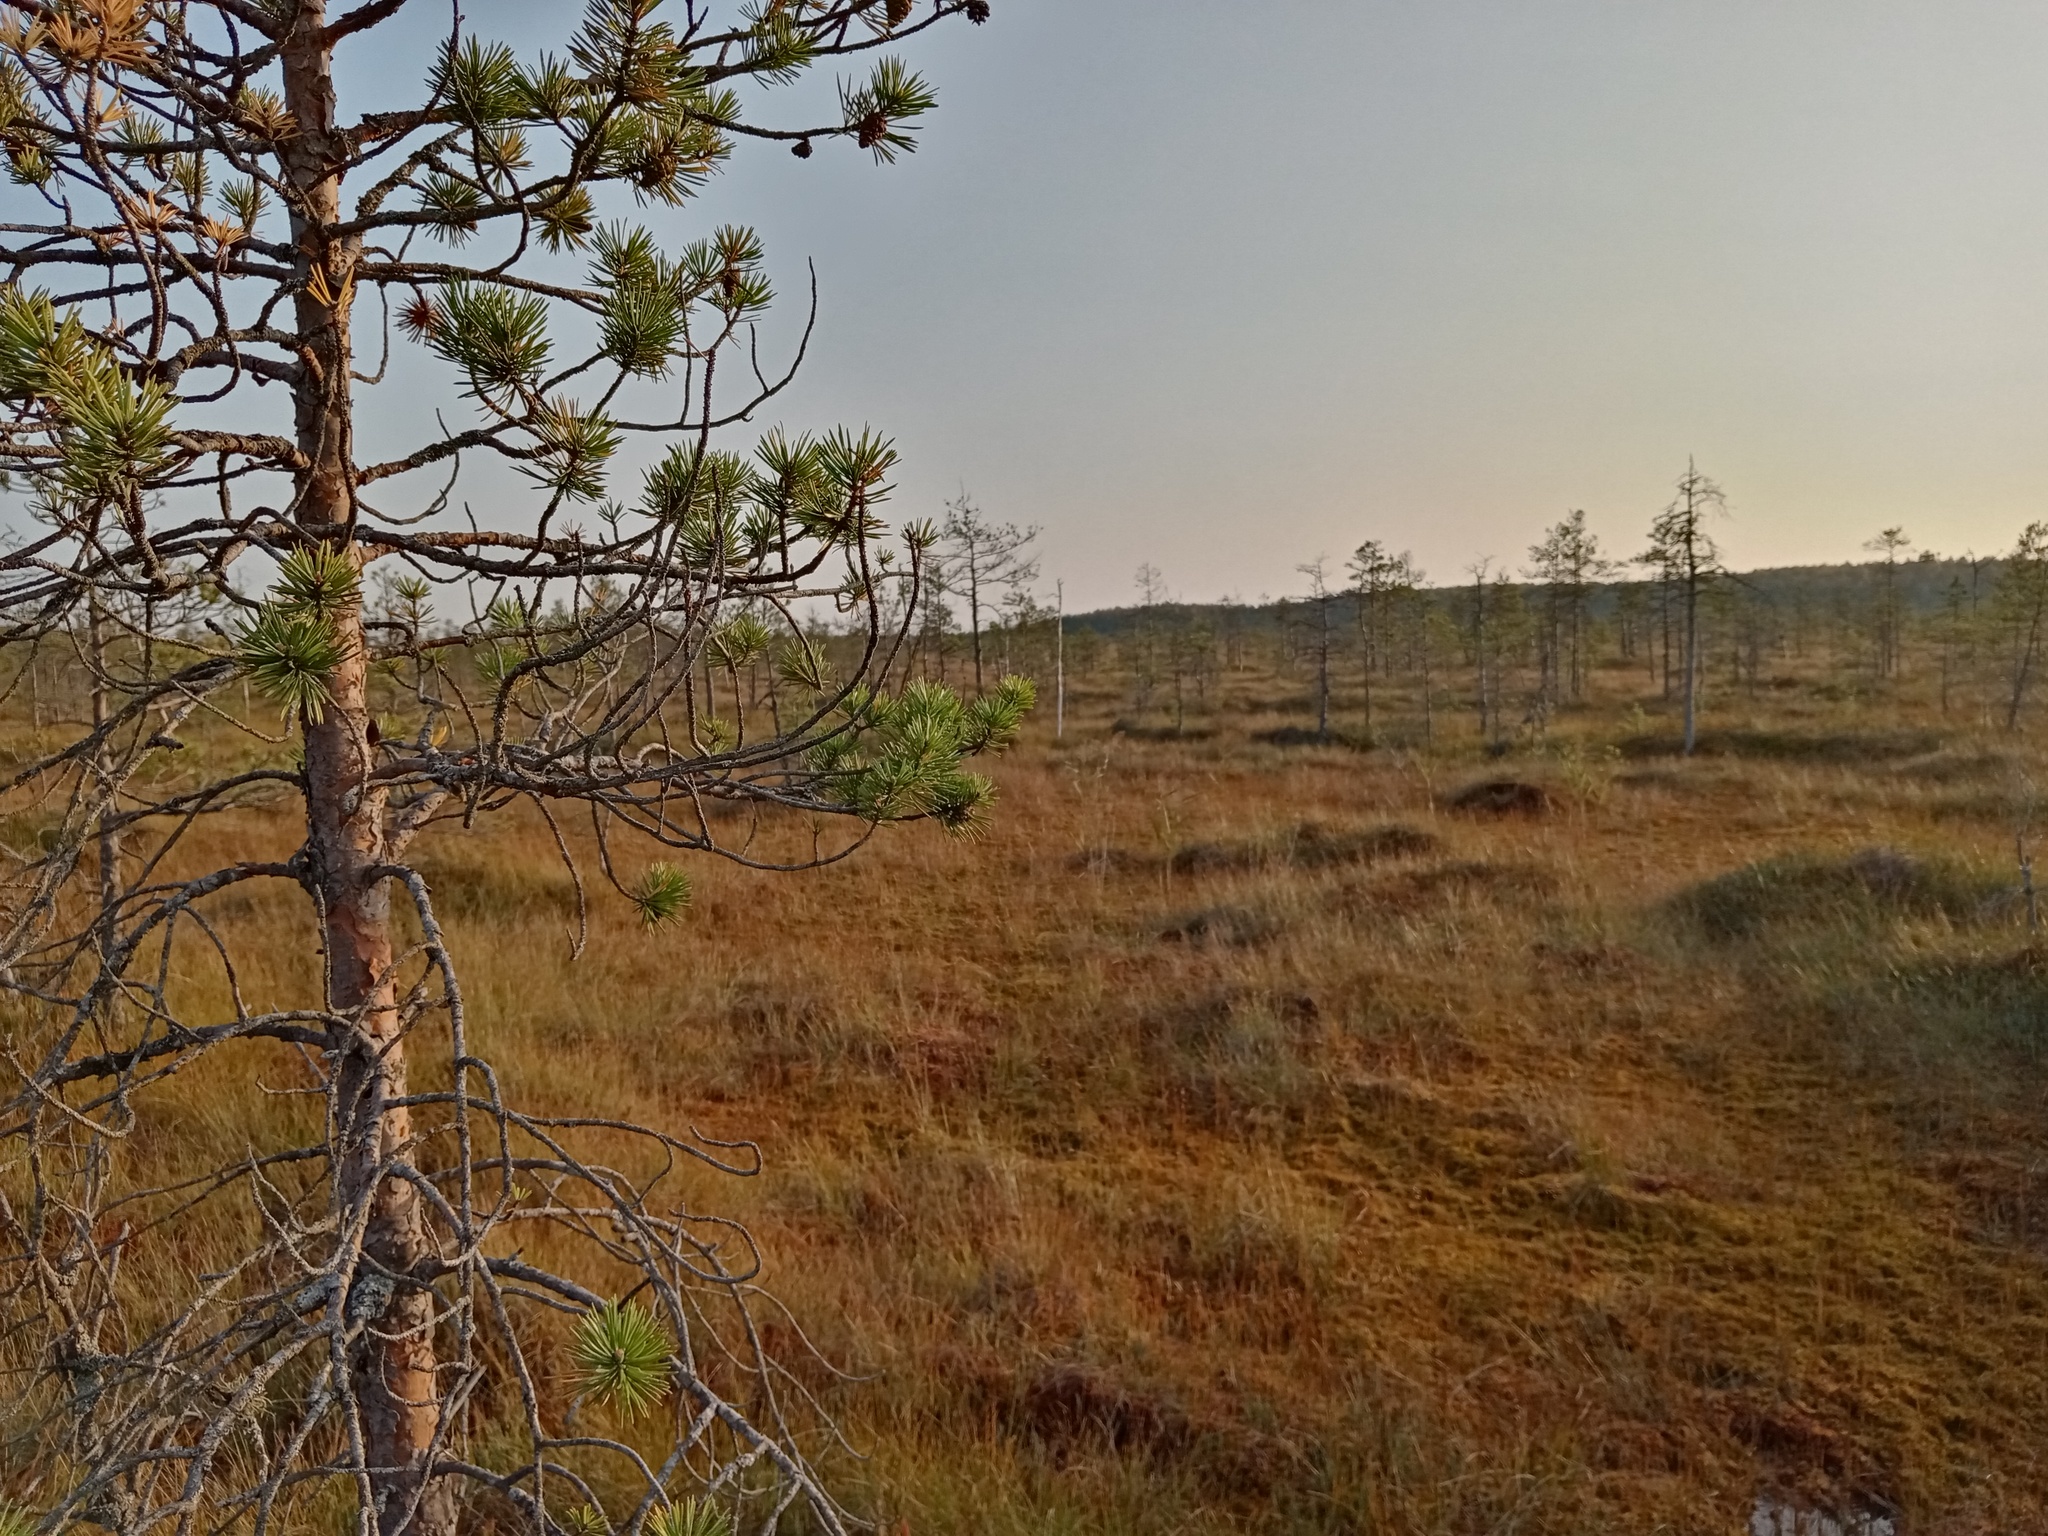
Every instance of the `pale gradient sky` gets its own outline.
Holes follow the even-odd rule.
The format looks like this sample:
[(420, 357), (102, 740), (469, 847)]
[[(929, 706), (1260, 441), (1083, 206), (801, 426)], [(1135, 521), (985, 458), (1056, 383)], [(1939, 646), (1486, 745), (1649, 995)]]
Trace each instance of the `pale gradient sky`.
[[(837, 144), (806, 161), (748, 146), (700, 206), (656, 220), (680, 238), (729, 217), (755, 224), (787, 289), (817, 260), (824, 309), (808, 372), (776, 413), (796, 426), (868, 421), (895, 434), (906, 456), (898, 513), (930, 514), (963, 482), (992, 516), (1044, 525), (1046, 578), (1065, 577), (1070, 608), (1130, 601), (1133, 569), (1149, 560), (1188, 599), (1294, 589), (1298, 562), (1380, 536), (1448, 579), (1482, 553), (1519, 562), (1546, 522), (1579, 505), (1614, 550), (1632, 553), (1689, 452), (1728, 489), (1727, 550), (1741, 565), (1846, 559), (1888, 522), (1945, 551), (2004, 547), (2024, 521), (2048, 515), (2048, 91), (2048, 7), (2011, 0), (1403, 0), (995, 0), (994, 20), (908, 49), (941, 92), (922, 151), (886, 169)], [(556, 30), (569, 7), (475, 0), (471, 23), (524, 43)]]

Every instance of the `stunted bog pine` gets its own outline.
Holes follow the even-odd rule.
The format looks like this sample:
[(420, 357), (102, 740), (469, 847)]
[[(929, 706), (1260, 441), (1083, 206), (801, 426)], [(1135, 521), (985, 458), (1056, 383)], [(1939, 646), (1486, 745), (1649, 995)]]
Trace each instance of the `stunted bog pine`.
[(1701, 597), (1722, 570), (1719, 549), (1709, 527), (1710, 516), (1727, 512), (1724, 492), (1689, 459), (1687, 471), (1677, 480), (1675, 497), (1652, 523), (1650, 546), (1637, 562), (1653, 568), (1665, 593), (1675, 593), (1680, 603), (1680, 630), (1682, 645), (1683, 753), (1690, 757), (1697, 744), (1698, 702), (1701, 680)]
[[(0, 140), (13, 180), (0, 241), (0, 460), (30, 519), (0, 556), (0, 637), (22, 689), (64, 672), (91, 707), (8, 770), (0, 963), (8, 1083), (0, 1116), (0, 1466), (38, 1529), (447, 1532), (467, 1519), (532, 1531), (769, 1530), (792, 1508), (808, 1529), (843, 1528), (807, 1457), (831, 1432), (747, 1316), (760, 1264), (744, 1231), (687, 1206), (662, 1167), (753, 1168), (751, 1149), (608, 1120), (524, 1114), (489, 1064), (414, 844), (516, 804), (545, 819), (583, 891), (667, 922), (690, 896), (674, 850), (781, 868), (841, 858), (888, 820), (973, 828), (990, 796), (965, 759), (1005, 744), (1030, 696), (1018, 681), (976, 699), (888, 682), (932, 529), (882, 524), (895, 452), (875, 433), (750, 427), (788, 380), (755, 328), (775, 297), (757, 238), (728, 226), (671, 250), (631, 212), (686, 202), (740, 147), (900, 155), (935, 97), (893, 47), (942, 24), (988, 20), (988, 0), (593, 0), (552, 51), (523, 55), (411, 0), (23, 0), (0, 24)], [(177, 1124), (181, 1083), (226, 1071), (258, 1093), (300, 1095), (302, 1142), (252, 1143), (238, 1160), (150, 1189), (135, 1163)], [(245, 996), (222, 901), (293, 910), (321, 964), (306, 996), (273, 1004)], [(305, 838), (288, 856), (192, 869), (193, 829), (281, 802), (298, 806)], [(379, 456), (357, 408), (410, 347), (447, 386), (393, 414), (418, 435)], [(835, 110), (783, 120), (790, 82), (828, 63), (844, 67)], [(380, 101), (417, 48), (424, 78), (404, 110), (352, 107), (349, 84), (374, 75)], [(772, 664), (781, 681), (773, 731), (751, 733), (739, 675)], [(780, 816), (812, 827), (774, 852), (743, 830)], [(503, 473), (464, 502), (460, 471), (492, 461)], [(635, 439), (651, 444), (643, 473), (620, 468)]]

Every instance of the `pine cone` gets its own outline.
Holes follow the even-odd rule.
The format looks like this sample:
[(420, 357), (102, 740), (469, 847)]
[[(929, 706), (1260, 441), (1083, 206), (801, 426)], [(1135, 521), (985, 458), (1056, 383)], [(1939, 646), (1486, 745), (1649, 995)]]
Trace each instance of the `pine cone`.
[(967, 0), (963, 10), (969, 21), (976, 25), (982, 25), (989, 20), (991, 12), (990, 0)]
[(856, 135), (859, 146), (863, 148), (871, 148), (887, 134), (889, 126), (887, 117), (879, 109), (869, 113), (858, 122)]
[(813, 147), (809, 138), (802, 138), (792, 146), (792, 154), (799, 159), (809, 159), (813, 153)]
[(899, 26), (910, 17), (913, 7), (913, 0), (887, 0), (885, 15), (888, 25), (893, 28)]
[(635, 169), (635, 181), (641, 188), (652, 191), (667, 185), (675, 179), (681, 170), (681, 158), (672, 145), (660, 144), (648, 151)]

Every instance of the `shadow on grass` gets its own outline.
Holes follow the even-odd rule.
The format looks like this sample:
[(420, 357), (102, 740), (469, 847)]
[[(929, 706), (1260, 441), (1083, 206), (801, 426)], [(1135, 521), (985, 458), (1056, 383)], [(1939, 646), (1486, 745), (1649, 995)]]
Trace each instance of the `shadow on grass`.
[(1263, 744), (1284, 747), (1335, 747), (1357, 752), (1370, 752), (1376, 744), (1372, 736), (1333, 728), (1324, 733), (1309, 727), (1290, 725), (1252, 733), (1250, 740)]
[(1397, 823), (1360, 829), (1335, 827), (1305, 820), (1275, 835), (1236, 841), (1206, 841), (1181, 844), (1168, 855), (1113, 846), (1086, 849), (1067, 860), (1070, 870), (1102, 876), (1118, 874), (1156, 874), (1165, 868), (1182, 877), (1283, 869), (1316, 870), (1418, 857), (1436, 853), (1443, 847), (1440, 838), (1425, 830)]
[(1851, 994), (1837, 999), (1837, 1008), (1869, 1029), (1884, 1023), (1924, 1040), (1931, 1048), (1947, 1054), (1996, 1054), (2008, 1060), (2048, 1063), (2048, 950), (2030, 944), (2008, 954), (1941, 958), (1891, 968), (1879, 996)]
[(1496, 779), (1470, 785), (1454, 793), (1447, 802), (1450, 809), (1472, 815), (1509, 816), (1543, 816), (1552, 808), (1552, 797), (1542, 786), (1518, 780)]
[[(1695, 756), (1740, 758), (1784, 762), (1857, 765), (1919, 757), (1937, 752), (1950, 738), (1931, 730), (1846, 731), (1821, 734), (1739, 729), (1702, 731), (1696, 739)], [(1616, 744), (1622, 757), (1635, 760), (1681, 755), (1683, 743), (1679, 732), (1652, 732), (1628, 737)]]
[(1277, 838), (1254, 842), (1224, 843), (1207, 842), (1187, 844), (1175, 850), (1168, 863), (1175, 874), (1188, 875), (1254, 869), (1271, 866), (1318, 870), (1341, 865), (1377, 862), (1436, 853), (1442, 840), (1422, 829), (1396, 824), (1360, 829), (1333, 828), (1316, 822), (1301, 822)]
[(1110, 734), (1136, 741), (1157, 742), (1202, 742), (1213, 740), (1218, 734), (1214, 727), (1202, 726), (1146, 725), (1119, 717), (1110, 725)]
[(2006, 888), (1950, 861), (1923, 858), (1887, 848), (1873, 846), (1842, 857), (1803, 852), (1752, 864), (1689, 888), (1670, 901), (1667, 909), (1685, 931), (1714, 943), (1765, 940), (1778, 935), (1806, 934), (1830, 928), (1861, 934), (1900, 920), (1941, 916), (1960, 925), (1997, 917)]

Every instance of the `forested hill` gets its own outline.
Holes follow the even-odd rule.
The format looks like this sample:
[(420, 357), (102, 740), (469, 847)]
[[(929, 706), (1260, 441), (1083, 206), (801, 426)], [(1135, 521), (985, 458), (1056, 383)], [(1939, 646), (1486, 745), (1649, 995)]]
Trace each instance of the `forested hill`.
[[(1767, 568), (1726, 574), (1721, 578), (1769, 607), (1795, 607), (1848, 619), (1870, 608), (1892, 583), (1896, 601), (1909, 613), (1931, 615), (1954, 605), (1969, 611), (1991, 594), (2004, 563), (2000, 558), (1953, 559), (1921, 557), (1886, 565), (1879, 561)], [(1137, 605), (1067, 615), (1067, 627), (1114, 637), (1147, 615), (1169, 614), (1195, 619), (1228, 615), (1247, 631), (1276, 626), (1290, 610), (1297, 610), (1310, 600), (1303, 595), (1251, 603), (1168, 603), (1149, 608)], [(1630, 587), (1654, 586), (1654, 575), (1598, 583), (1591, 589), (1589, 605), (1593, 618), (1609, 617), (1621, 592)], [(1431, 583), (1429, 591), (1454, 601), (1471, 584)], [(1354, 601), (1349, 592), (1335, 592), (1332, 602), (1347, 612)], [(1540, 588), (1540, 583), (1524, 580), (1516, 583), (1526, 589)]]

